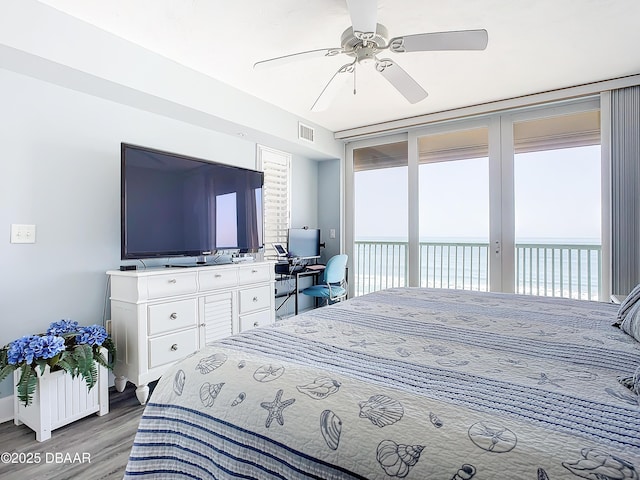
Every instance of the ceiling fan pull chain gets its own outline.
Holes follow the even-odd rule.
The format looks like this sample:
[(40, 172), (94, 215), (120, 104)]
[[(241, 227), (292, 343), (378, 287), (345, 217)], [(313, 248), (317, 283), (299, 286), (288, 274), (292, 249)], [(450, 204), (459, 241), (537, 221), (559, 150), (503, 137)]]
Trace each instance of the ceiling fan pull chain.
[(357, 69), (354, 68), (353, 77), (354, 84), (353, 87), (353, 94), (356, 95), (356, 73)]

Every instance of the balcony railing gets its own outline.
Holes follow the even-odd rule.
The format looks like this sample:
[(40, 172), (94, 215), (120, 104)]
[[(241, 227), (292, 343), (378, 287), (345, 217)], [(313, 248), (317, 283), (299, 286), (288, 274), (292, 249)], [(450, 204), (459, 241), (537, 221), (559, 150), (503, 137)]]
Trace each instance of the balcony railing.
[[(601, 246), (592, 244), (528, 244), (516, 244), (515, 260), (516, 274), (515, 293), (594, 300), (598, 300), (601, 280)], [(424, 287), (461, 289), (484, 291), (489, 291), (489, 243), (449, 242), (420, 242), (420, 285)], [(359, 295), (387, 288), (408, 285), (408, 242), (383, 242), (355, 241), (355, 294)]]
[(356, 241), (355, 246), (355, 282), (356, 296), (386, 288), (408, 286), (407, 272), (408, 254), (408, 242), (364, 242)]

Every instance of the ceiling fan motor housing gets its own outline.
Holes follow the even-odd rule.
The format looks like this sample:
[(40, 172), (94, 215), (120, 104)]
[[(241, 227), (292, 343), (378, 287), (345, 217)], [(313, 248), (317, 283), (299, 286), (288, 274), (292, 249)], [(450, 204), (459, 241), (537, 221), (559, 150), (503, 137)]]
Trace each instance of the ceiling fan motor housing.
[(375, 55), (387, 46), (388, 38), (388, 32), (386, 26), (377, 23), (376, 32), (372, 35), (354, 31), (352, 27), (347, 28), (343, 33), (341, 37), (341, 43), (344, 53), (356, 58), (357, 62), (363, 64), (375, 62)]

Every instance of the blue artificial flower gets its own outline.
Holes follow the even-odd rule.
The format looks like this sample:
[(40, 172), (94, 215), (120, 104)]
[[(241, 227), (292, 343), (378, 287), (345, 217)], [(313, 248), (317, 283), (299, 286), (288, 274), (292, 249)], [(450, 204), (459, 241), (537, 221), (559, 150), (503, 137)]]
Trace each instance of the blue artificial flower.
[(65, 345), (64, 340), (61, 336), (48, 335), (37, 337), (29, 343), (33, 351), (34, 359), (47, 359), (52, 358), (59, 353), (65, 350)]
[(51, 323), (49, 328), (46, 333), (49, 335), (63, 335), (69, 333), (73, 333), (79, 331), (79, 327), (78, 322), (67, 319), (63, 319), (59, 321)]
[(95, 345), (100, 346), (107, 339), (108, 335), (104, 327), (97, 325), (93, 325), (85, 327), (80, 327), (78, 335), (76, 337), (76, 344), (87, 344), (93, 346)]
[(18, 365), (23, 363), (30, 364), (35, 360), (52, 358), (59, 353), (65, 350), (65, 346), (64, 339), (59, 336), (48, 335), (44, 336), (30, 335), (16, 340), (11, 343), (7, 352), (7, 363), (14, 365)]
[(13, 341), (10, 344), (7, 353), (7, 360), (9, 364), (16, 365), (20, 364), (25, 361), (26, 356), (25, 351), (31, 340), (33, 336), (29, 335)]

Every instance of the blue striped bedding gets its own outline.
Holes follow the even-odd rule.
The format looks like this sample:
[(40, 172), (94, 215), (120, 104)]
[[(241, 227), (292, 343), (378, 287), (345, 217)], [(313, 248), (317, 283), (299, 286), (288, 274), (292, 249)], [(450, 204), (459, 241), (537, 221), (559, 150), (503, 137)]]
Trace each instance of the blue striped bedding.
[(640, 361), (640, 343), (613, 326), (618, 307), (608, 304), (564, 299), (446, 290), (399, 288), (373, 293), (218, 341), (173, 366), (158, 383), (142, 416), (124, 478), (258, 479), (419, 479), (453, 480), (546, 479), (639, 480), (640, 469), (640, 410), (638, 398), (617, 380), (632, 375)]

